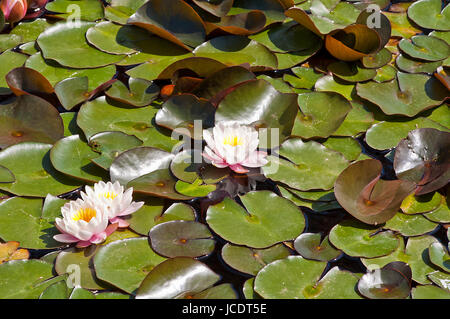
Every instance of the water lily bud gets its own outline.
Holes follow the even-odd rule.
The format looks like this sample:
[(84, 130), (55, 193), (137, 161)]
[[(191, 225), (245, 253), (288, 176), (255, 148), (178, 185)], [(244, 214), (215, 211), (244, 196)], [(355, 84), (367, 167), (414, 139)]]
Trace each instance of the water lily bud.
[(267, 153), (257, 150), (259, 142), (259, 134), (253, 127), (245, 125), (232, 121), (224, 121), (217, 124), (214, 128), (203, 131), (203, 136), (207, 144), (203, 156), (211, 161), (214, 166), (221, 168), (228, 167), (238, 173), (246, 173), (249, 171), (245, 167), (261, 167), (268, 163), (266, 158)]
[(17, 22), (24, 18), (27, 12), (28, 7), (27, 0), (1, 0), (0, 4), (0, 8), (3, 12), (6, 21), (13, 23)]

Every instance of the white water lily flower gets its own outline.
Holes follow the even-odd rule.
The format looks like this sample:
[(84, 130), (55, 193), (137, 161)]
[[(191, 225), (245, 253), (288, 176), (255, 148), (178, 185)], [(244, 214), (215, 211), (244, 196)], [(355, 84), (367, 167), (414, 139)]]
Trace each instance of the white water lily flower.
[(133, 188), (128, 188), (125, 192), (123, 187), (117, 180), (115, 183), (99, 181), (101, 182), (94, 184), (94, 188), (87, 186), (86, 185), (85, 192), (81, 192), (82, 199), (90, 200), (105, 207), (105, 211), (107, 212), (110, 223), (118, 223), (118, 227), (128, 227), (130, 224), (119, 217), (124, 216), (134, 213), (143, 206), (144, 202), (134, 202), (132, 196), (133, 192)]
[(108, 217), (107, 213), (102, 206), (97, 206), (93, 201), (78, 199), (75, 201), (71, 201), (65, 204), (61, 209), (63, 218), (56, 218), (55, 220), (56, 226), (61, 233), (54, 236), (54, 239), (60, 242), (69, 243), (77, 243), (77, 247), (86, 247), (92, 244), (98, 244), (104, 241), (110, 234), (116, 230), (118, 225), (115, 224), (108, 226)]
[(207, 130), (203, 130), (203, 136), (207, 144), (203, 156), (211, 161), (213, 165), (220, 168), (229, 167), (234, 171), (238, 173), (245, 173), (249, 171), (244, 167), (259, 167), (264, 166), (268, 162), (266, 158), (267, 152), (257, 151), (259, 140), (258, 132), (253, 127), (232, 121), (224, 121), (216, 124), (216, 126)]

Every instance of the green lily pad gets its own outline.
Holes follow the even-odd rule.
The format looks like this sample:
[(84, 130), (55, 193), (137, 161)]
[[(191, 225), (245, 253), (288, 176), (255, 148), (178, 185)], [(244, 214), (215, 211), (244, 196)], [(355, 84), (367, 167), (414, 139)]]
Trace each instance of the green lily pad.
[(5, 76), (14, 68), (23, 66), (27, 58), (27, 56), (23, 54), (8, 50), (0, 54), (0, 96), (10, 94), (11, 92), (5, 80)]
[(43, 58), (54, 60), (64, 66), (74, 68), (96, 68), (116, 63), (122, 60), (125, 56), (121, 55), (114, 55), (103, 52), (92, 47), (88, 44), (85, 38), (86, 31), (96, 24), (91, 22), (78, 22), (72, 22), (58, 23), (41, 33), (37, 40), (37, 42), (42, 51)]
[(149, 195), (160, 197), (173, 199), (178, 200), (186, 200), (194, 198), (192, 197), (181, 194), (176, 191), (175, 187), (177, 180), (173, 177), (168, 169), (158, 169), (147, 174), (134, 179), (127, 183), (127, 187), (133, 187), (136, 192)]
[(360, 133), (368, 130), (374, 122), (374, 118), (372, 113), (364, 106), (364, 104), (356, 100), (351, 101), (352, 109), (347, 114), (344, 120), (337, 130), (333, 134), (333, 136), (355, 136)]
[(188, 299), (238, 299), (238, 296), (232, 285), (228, 283), (224, 284), (220, 284), (216, 286), (214, 286), (203, 291), (195, 294), (191, 296), (189, 295)]
[(88, 77), (76, 77), (72, 78), (68, 78), (59, 82), (55, 86), (55, 92), (58, 98), (62, 105), (66, 110), (70, 110), (79, 104), (85, 102), (91, 95), (88, 90), (89, 90), (89, 81)]
[[(245, 124), (254, 124), (260, 131), (260, 142), (259, 146), (263, 148), (275, 147), (281, 141), (291, 134), (292, 127), (298, 110), (296, 99), (296, 95), (292, 94), (280, 93), (269, 83), (263, 80), (254, 80), (243, 83), (225, 97), (219, 104), (215, 116), (215, 121), (236, 121)], [(271, 136), (271, 128), (279, 130), (278, 140)]]
[(64, 137), (70, 136), (72, 135), (83, 134), (83, 133), (76, 123), (76, 117), (77, 113), (75, 112), (64, 112), (66, 113), (61, 113), (60, 115), (63, 121), (64, 127)]
[(128, 83), (129, 89), (123, 82), (117, 81), (104, 93), (109, 97), (120, 102), (128, 104), (139, 107), (147, 106), (154, 100), (158, 97), (160, 91), (158, 86), (151, 81), (140, 79), (130, 78)]
[(373, 69), (369, 69), (363, 68), (357, 64), (353, 63), (352, 64), (347, 62), (340, 61), (338, 62), (334, 62), (328, 65), (328, 70), (334, 75), (339, 78), (348, 82), (362, 82), (370, 80), (376, 76), (376, 71)]
[(432, 36), (418, 35), (412, 37), (409, 39), (403, 39), (399, 42), (398, 46), (402, 52), (406, 53), (410, 57), (431, 62), (444, 60), (450, 56), (450, 47), (445, 41), (438, 38)]
[[(136, 25), (172, 42), (185, 48), (194, 47), (204, 42), (206, 34), (203, 22), (193, 8), (183, 1), (179, 0), (161, 1), (163, 0), (153, 0), (146, 3), (134, 13), (126, 23)], [(167, 6), (172, 9), (167, 11)]]
[(203, 99), (199, 99), (195, 96), (190, 94), (179, 94), (171, 97), (164, 103), (156, 115), (155, 120), (158, 125), (162, 126), (184, 135), (187, 135), (195, 139), (202, 139), (202, 130), (195, 130), (195, 123), (201, 121), (202, 125), (204, 129), (214, 126), (214, 117), (216, 109), (209, 101)]
[(427, 235), (423, 235), (425, 236), (413, 237), (408, 238), (408, 242), (405, 249), (404, 240), (399, 241), (402, 242), (395, 251), (384, 257), (367, 259), (363, 258), (361, 260), (366, 267), (370, 269), (382, 267), (387, 264), (394, 261), (401, 261), (408, 264), (411, 268), (412, 272), (412, 279), (420, 284), (431, 284), (430, 280), (427, 278), (427, 274), (434, 272), (436, 268), (429, 259), (428, 252), (429, 246), (433, 243), (437, 242), (437, 238)]
[(382, 12), (389, 20), (391, 24), (392, 30), (392, 36), (400, 37), (405, 38), (409, 38), (413, 36), (422, 32), (422, 30), (418, 29), (415, 23), (413, 27), (411, 20), (408, 17), (406, 12)]
[(392, 80), (395, 79), (397, 71), (397, 69), (390, 65), (386, 65), (376, 70), (377, 74), (373, 79), (375, 82), (380, 83), (387, 82)]
[(156, 254), (149, 245), (147, 238), (132, 238), (115, 241), (105, 246), (101, 247), (94, 257), (94, 266), (98, 278), (107, 282), (129, 293), (135, 294), (137, 289), (146, 277), (155, 267), (166, 259)]
[(327, 235), (321, 242), (321, 233), (303, 233), (295, 239), (294, 244), (295, 250), (303, 257), (308, 259), (322, 261), (327, 262), (331, 260), (335, 259), (341, 255), (341, 251), (338, 250), (331, 246)]
[(438, 287), (429, 285), (427, 286), (418, 286), (412, 289), (412, 298), (415, 299), (450, 299), (450, 292), (447, 291)]
[(335, 201), (336, 199), (334, 194), (334, 190), (322, 191), (301, 191), (293, 189), (288, 189), (290, 193), (291, 192), (297, 196), (303, 199), (314, 201), (327, 202)]
[(163, 212), (163, 200), (159, 198), (151, 198), (150, 200), (147, 198), (143, 207), (139, 210), (131, 215), (131, 217), (125, 220), (130, 224), (130, 228), (139, 233), (145, 235), (147, 235), (154, 226), (167, 222), (177, 220), (194, 221), (196, 217), (194, 209), (189, 205), (182, 203), (175, 203), (173, 204)]
[(431, 212), (424, 214), (425, 217), (430, 220), (434, 222), (443, 223), (450, 223), (450, 216), (449, 201), (449, 197), (447, 196), (441, 196), (441, 202), (440, 206)]
[(0, 298), (5, 299), (37, 299), (44, 290), (49, 286), (55, 282), (52, 279), (54, 276), (52, 271), (53, 265), (39, 260), (17, 260), (1, 264), (0, 265)]
[(12, 183), (15, 181), (15, 177), (13, 173), (7, 168), (3, 166), (0, 166), (0, 183)]
[(36, 40), (41, 33), (51, 26), (52, 26), (53, 22), (43, 18), (38, 18), (31, 21), (21, 21), (12, 29), (10, 33), (19, 36), (21, 39), (21, 43), (31, 42)]
[[(98, 249), (98, 247), (93, 246), (86, 249), (69, 248), (60, 252), (55, 261), (55, 270), (59, 276), (60, 275), (68, 274), (69, 276), (68, 280), (71, 285), (76, 284), (83, 288), (101, 290), (109, 288), (111, 286), (98, 279), (96, 275), (93, 263), (93, 259)], [(77, 283), (76, 280), (80, 280)]]
[(52, 163), (56, 170), (69, 176), (88, 182), (96, 182), (107, 179), (107, 172), (94, 164), (90, 161), (99, 156), (99, 154), (93, 151), (88, 144), (81, 140), (79, 135), (71, 135), (73, 136), (66, 137), (58, 141), (53, 147), (50, 153), (50, 158)]
[(49, 286), (43, 291), (39, 297), (39, 299), (67, 299), (69, 298), (69, 294), (70, 292), (67, 286), (67, 283), (63, 280), (61, 280)]
[(284, 12), (288, 7), (283, 1), (269, 0), (236, 0), (233, 2), (233, 6), (227, 14), (237, 14), (254, 10), (261, 10), (265, 15), (267, 19), (266, 24), (270, 24), (278, 21), (282, 21), (285, 19)]
[(402, 54), (399, 54), (396, 59), (396, 64), (398, 68), (402, 71), (410, 73), (422, 73), (431, 74), (436, 71), (437, 68), (442, 65), (442, 61), (430, 62), (416, 60), (409, 58)]
[(256, 276), (259, 271), (265, 266), (273, 261), (285, 258), (289, 256), (290, 252), (288, 248), (281, 243), (265, 249), (256, 249), (234, 245), (228, 243), (222, 248), (221, 255), (226, 264), (239, 271), (244, 273)]
[(371, 82), (357, 84), (356, 89), (359, 96), (379, 106), (385, 114), (391, 115), (396, 114), (405, 115), (411, 117), (421, 112), (434, 106), (440, 105), (444, 101), (446, 94), (446, 89), (437, 79), (421, 74), (413, 74), (398, 72), (397, 79), (390, 82), (379, 83)]
[(195, 295), (204, 291), (220, 280), (220, 276), (215, 273), (204, 264), (194, 259), (183, 257), (176, 257), (167, 260), (156, 267), (149, 273), (140, 286), (137, 292), (136, 299), (158, 299), (191, 298)]
[(382, 67), (391, 61), (392, 57), (392, 54), (388, 49), (384, 48), (383, 49), (376, 53), (377, 54), (367, 56), (362, 58), (361, 62), (362, 64), (365, 68), (376, 69)]
[(90, 138), (89, 142), (89, 146), (96, 152), (101, 154), (101, 156), (93, 159), (92, 161), (97, 165), (101, 167), (106, 170), (108, 170), (113, 162), (122, 152), (141, 146), (143, 142), (136, 137), (132, 135), (128, 135), (122, 132), (113, 131), (111, 132), (102, 132), (94, 135)]
[(401, 207), (403, 213), (408, 214), (421, 214), (425, 213), (430, 212), (440, 206), (441, 202), (441, 196), (438, 192), (429, 193), (424, 195), (418, 196), (411, 194), (403, 200)]
[[(54, 219), (60, 215), (60, 208), (66, 201), (48, 196), (46, 199), (44, 209), (42, 199), (36, 199), (16, 197), (5, 200), (0, 203), (0, 237), (5, 241), (19, 241), (22, 248), (41, 249), (55, 248), (64, 245), (58, 242), (53, 239), (53, 235), (60, 233), (54, 226)], [(52, 209), (48, 208), (49, 202), (57, 200), (56, 207)]]
[(289, 74), (284, 74), (283, 79), (294, 87), (297, 88), (312, 89), (317, 81), (324, 75), (317, 72), (312, 68), (302, 67), (295, 67), (290, 70), (295, 74), (295, 77)]
[(70, 299), (95, 299), (95, 295), (91, 292), (88, 290), (79, 287), (75, 287), (77, 288), (74, 288), (69, 298)]
[(450, 287), (448, 283), (450, 282), (450, 274), (440, 271), (436, 271), (427, 275), (428, 278), (434, 283), (440, 287), (450, 292)]
[(308, 49), (317, 42), (321, 41), (319, 37), (308, 29), (294, 21), (290, 21), (275, 26), (257, 34), (249, 37), (251, 39), (263, 44), (273, 52), (283, 53)]
[(412, 275), (410, 267), (406, 264), (402, 262), (393, 262), (386, 265), (382, 268), (373, 270), (362, 276), (358, 283), (358, 289), (361, 294), (370, 299), (404, 299), (409, 296), (411, 289), (411, 277)]
[(60, 65), (56, 62), (51, 60), (45, 60), (39, 51), (39, 53), (34, 54), (26, 60), (25, 65), (26, 67), (34, 69), (40, 73), (54, 86), (59, 82), (68, 78), (81, 77), (88, 77), (88, 92), (90, 92), (99, 87), (99, 86), (112, 79), (116, 71), (116, 67), (111, 65), (103, 67), (88, 69), (81, 69), (67, 68)]
[(329, 237), (330, 242), (337, 248), (343, 251), (350, 256), (372, 258), (388, 255), (396, 250), (400, 243), (399, 238), (390, 231), (378, 232), (381, 228), (367, 225), (355, 220), (345, 220), (331, 229)]
[(157, 111), (154, 105), (138, 108), (131, 108), (125, 105), (110, 100), (104, 97), (100, 97), (92, 101), (87, 102), (81, 108), (77, 117), (77, 125), (81, 128), (88, 139), (97, 133), (108, 131), (120, 131), (129, 135), (133, 135), (143, 141), (145, 146), (156, 147), (167, 151), (171, 151), (173, 147), (178, 141), (171, 138), (170, 134), (162, 129), (153, 125), (152, 121)]
[(332, 188), (336, 179), (341, 172), (348, 166), (348, 162), (342, 154), (326, 147), (314, 141), (303, 142), (300, 138), (291, 138), (283, 143), (278, 151), (280, 155), (290, 160), (289, 161), (273, 156), (268, 156), (269, 163), (263, 167), (263, 171), (266, 177), (287, 185), (292, 188), (305, 191), (315, 189), (327, 190)]
[(125, 25), (132, 14), (133, 15), (147, 0), (113, 0), (107, 1), (111, 4), (105, 8), (105, 18), (116, 23), (120, 24)]
[(55, 169), (51, 163), (49, 153), (53, 145), (39, 143), (25, 142), (8, 147), (0, 152), (0, 164), (10, 170), (16, 178), (15, 183), (0, 183), (0, 189), (4, 190), (19, 196), (26, 196), (45, 197), (47, 194), (58, 195), (71, 191), (79, 187), (81, 183), (62, 174)]
[(203, 184), (203, 181), (199, 178), (192, 183), (185, 182), (180, 180), (176, 182), (175, 186), (175, 190), (179, 193), (190, 197), (204, 197), (215, 190), (217, 189), (216, 185), (209, 185)]
[(248, 63), (255, 69), (264, 67), (271, 68), (277, 68), (277, 59), (275, 55), (264, 46), (255, 41), (242, 36), (229, 35), (229, 36), (216, 37), (198, 46), (193, 52), (196, 57), (203, 57), (212, 58), (225, 64), (230, 66), (244, 63)]
[[(268, 247), (280, 242), (295, 239), (302, 231), (305, 224), (304, 218), (300, 209), (291, 202), (268, 191), (254, 191), (240, 197), (240, 198), (247, 210), (242, 207), (231, 199), (226, 198), (220, 203), (209, 207), (207, 214), (206, 221), (213, 231), (230, 242), (236, 244), (256, 248), (263, 248)], [(279, 208), (278, 214), (274, 214), (272, 209), (273, 205)]]
[(122, 185), (126, 185), (129, 182), (139, 177), (160, 169), (165, 169), (169, 167), (170, 163), (174, 157), (174, 155), (165, 151), (156, 148), (148, 147), (137, 147), (124, 152), (117, 156), (110, 167), (110, 174), (112, 182), (119, 181)]
[(0, 34), (0, 52), (6, 51), (6, 50), (15, 48), (17, 46), (22, 42), (22, 38), (20, 36), (13, 34)]
[[(50, 104), (44, 100), (38, 97), (30, 95), (22, 95), (11, 100), (7, 100), (0, 109), (0, 147), (2, 148), (22, 142), (30, 142), (53, 143), (63, 137), (64, 128), (63, 123), (58, 111)], [(31, 115), (40, 114), (39, 119)]]
[(352, 97), (356, 91), (355, 90), (355, 85), (339, 79), (331, 75), (326, 75), (317, 80), (314, 86), (316, 91), (335, 92), (340, 94), (346, 98), (350, 101), (352, 100)]
[(283, 197), (293, 202), (298, 206), (302, 206), (307, 207), (316, 212), (321, 212), (338, 209), (342, 208), (337, 201), (327, 201), (325, 202), (312, 200), (304, 199), (294, 193), (296, 190), (284, 188), (278, 185), (278, 187)]
[(359, 278), (348, 272), (340, 271), (337, 266), (332, 269), (319, 281), (320, 278), (326, 267), (326, 262), (307, 260), (300, 256), (289, 256), (287, 258), (275, 261), (264, 267), (258, 274), (255, 279), (254, 286), (255, 291), (264, 298), (271, 299), (319, 299), (352, 298), (350, 299), (360, 298), (355, 291), (355, 286)]
[[(46, 4), (45, 9), (53, 12), (60, 13), (56, 16), (63, 18), (69, 19), (74, 11), (80, 14), (79, 19), (87, 21), (95, 21), (103, 18), (104, 16), (103, 7), (101, 1), (81, 0), (56, 0)], [(76, 6), (76, 9), (73, 7)]]
[(352, 161), (357, 160), (360, 155), (362, 151), (361, 147), (357, 140), (351, 137), (330, 137), (322, 144), (326, 147), (330, 149), (335, 150), (343, 154), (347, 160)]
[(429, 248), (428, 253), (429, 251), (429, 257), (431, 262), (438, 267), (444, 271), (448, 273), (450, 273), (450, 256), (448, 251), (446, 247), (440, 243), (438, 242), (436, 243), (432, 243)]
[(308, 139), (314, 137), (328, 137), (342, 124), (346, 116), (351, 109), (351, 105), (349, 101), (338, 93), (330, 92), (312, 92), (298, 95), (298, 104), (300, 108), (300, 111), (297, 115), (292, 132), (292, 135)]
[(185, 221), (175, 220), (161, 223), (153, 227), (149, 233), (150, 242), (153, 249), (159, 254), (170, 258), (177, 257), (199, 257), (208, 255), (213, 252), (215, 245), (215, 241), (207, 227), (201, 223), (193, 221)]
[(416, 215), (409, 215), (398, 212), (392, 219), (388, 220), (383, 228), (389, 229), (400, 233), (404, 236), (417, 236), (425, 234), (430, 232), (434, 230), (439, 225), (430, 221), (420, 214)]
[(450, 30), (450, 7), (446, 6), (441, 12), (442, 5), (441, 0), (421, 0), (413, 3), (408, 9), (408, 17), (418, 25), (424, 28), (447, 31)]
[(438, 123), (427, 118), (420, 117), (409, 120), (396, 120), (382, 121), (371, 126), (367, 131), (365, 140), (369, 146), (379, 150), (389, 149), (397, 146), (402, 139), (407, 137), (408, 133), (413, 130), (419, 128), (434, 128), (443, 131), (449, 131), (449, 129)]

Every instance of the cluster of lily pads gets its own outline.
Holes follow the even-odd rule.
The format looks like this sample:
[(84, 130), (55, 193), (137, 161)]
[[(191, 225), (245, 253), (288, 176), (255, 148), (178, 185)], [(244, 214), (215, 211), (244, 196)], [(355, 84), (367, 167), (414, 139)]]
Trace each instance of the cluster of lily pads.
[[(52, 1), (0, 0), (0, 298), (80, 299), (131, 298), (312, 298), (450, 298), (449, 210), (448, 185), (450, 178), (450, 111), (448, 106), (450, 55), (450, 6), (437, 0), (395, 3), (388, 0), (56, 0)], [(228, 153), (245, 145), (251, 149), (233, 162)]]

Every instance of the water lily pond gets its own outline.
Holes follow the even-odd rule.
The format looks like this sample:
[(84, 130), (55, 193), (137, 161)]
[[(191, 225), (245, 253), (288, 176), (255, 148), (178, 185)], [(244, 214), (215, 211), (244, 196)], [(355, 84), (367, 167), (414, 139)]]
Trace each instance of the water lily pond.
[(0, 0), (0, 299), (450, 299), (450, 213), (448, 196), (450, 175), (450, 6), (447, 1), (331, 0)]

